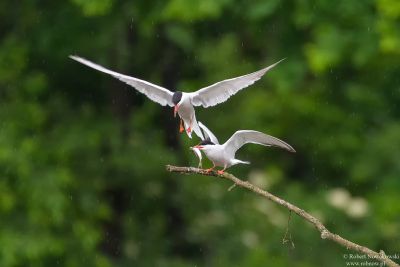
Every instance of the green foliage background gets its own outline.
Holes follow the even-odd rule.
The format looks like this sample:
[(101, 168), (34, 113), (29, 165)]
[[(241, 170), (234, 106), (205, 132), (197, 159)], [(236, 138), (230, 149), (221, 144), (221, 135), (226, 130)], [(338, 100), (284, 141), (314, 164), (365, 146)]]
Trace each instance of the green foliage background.
[(234, 166), (230, 171), (257, 184), (315, 214), (332, 231), (375, 250), (383, 249), (388, 254), (400, 253), (400, 104), (400, 6), (397, 0), (334, 1), (226, 0), (189, 0), (121, 1), (117, 0), (23, 1), (0, 1), (0, 266), (99, 266), (343, 266), (347, 263), (343, 255), (351, 252), (320, 238), (317, 231), (294, 215), (290, 227), (295, 249), (282, 243), (288, 216), (287, 211), (240, 189), (227, 192), (230, 184), (205, 177), (185, 176), (167, 173), (164, 164), (197, 165), (197, 161), (187, 148), (197, 142), (177, 133), (178, 123), (172, 116), (172, 110), (158, 106), (119, 81), (70, 60), (67, 55), (77, 54), (116, 70), (173, 89), (192, 91), (220, 80), (252, 72), (284, 58), (288, 58), (261, 80), (223, 104), (209, 109), (198, 109), (197, 116), (224, 141), (237, 129), (257, 129), (281, 138), (294, 146), (299, 153), (293, 155), (277, 150), (247, 145), (237, 157), (253, 162), (251, 166)]

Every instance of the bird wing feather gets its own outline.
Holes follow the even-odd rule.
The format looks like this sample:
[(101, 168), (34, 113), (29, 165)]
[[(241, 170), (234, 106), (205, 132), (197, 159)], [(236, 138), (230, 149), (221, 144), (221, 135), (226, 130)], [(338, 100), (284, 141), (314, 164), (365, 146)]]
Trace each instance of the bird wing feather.
[(265, 134), (261, 132), (250, 130), (239, 130), (232, 135), (224, 144), (226, 151), (234, 155), (238, 149), (242, 147), (244, 144), (251, 143), (267, 146), (273, 146), (282, 148), (291, 152), (296, 152), (290, 145), (283, 141), (275, 137)]
[(225, 101), (238, 92), (243, 89), (251, 85), (257, 81), (267, 72), (278, 64), (285, 59), (282, 59), (274, 64), (255, 72), (249, 74), (234, 78), (224, 80), (211, 85), (194, 92), (190, 93), (192, 105), (197, 106), (202, 106), (205, 108), (219, 104)]
[(215, 144), (219, 144), (219, 142), (215, 135), (202, 123), (199, 120), (198, 123), (199, 126), (202, 130), (206, 138), (211, 139), (209, 140)]
[(153, 101), (163, 106), (170, 105), (168, 106), (173, 106), (172, 97), (173, 93), (167, 89), (162, 87), (140, 79), (132, 77), (112, 71), (101, 66), (97, 64), (85, 59), (78, 56), (72, 56), (71, 54), (70, 58), (83, 64), (87, 66), (108, 74), (120, 80), (133, 87), (138, 91), (146, 96)]

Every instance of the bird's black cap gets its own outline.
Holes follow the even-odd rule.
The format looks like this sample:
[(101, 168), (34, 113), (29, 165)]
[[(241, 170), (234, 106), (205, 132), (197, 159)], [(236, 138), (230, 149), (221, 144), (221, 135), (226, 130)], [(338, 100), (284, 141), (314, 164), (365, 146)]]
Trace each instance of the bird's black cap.
[(207, 139), (202, 140), (199, 145), (215, 145), (211, 140), (207, 138)]
[(180, 101), (182, 97), (182, 92), (178, 91), (174, 92), (174, 93), (172, 97), (172, 102), (175, 104), (173, 105), (177, 105)]

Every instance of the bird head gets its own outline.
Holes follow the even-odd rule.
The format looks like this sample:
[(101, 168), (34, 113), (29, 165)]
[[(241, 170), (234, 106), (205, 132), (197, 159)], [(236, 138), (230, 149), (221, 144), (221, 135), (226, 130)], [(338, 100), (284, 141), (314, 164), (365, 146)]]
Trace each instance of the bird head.
[(178, 91), (174, 92), (174, 93), (172, 97), (172, 101), (174, 105), (174, 117), (176, 117), (176, 113), (177, 113), (179, 108), (179, 104), (182, 99), (182, 97), (183, 93), (179, 91)]

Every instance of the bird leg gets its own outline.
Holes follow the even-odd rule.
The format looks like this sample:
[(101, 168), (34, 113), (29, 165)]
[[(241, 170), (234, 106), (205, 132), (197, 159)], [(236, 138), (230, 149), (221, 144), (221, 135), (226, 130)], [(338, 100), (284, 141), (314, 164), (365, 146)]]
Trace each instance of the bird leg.
[(181, 134), (184, 130), (183, 124), (183, 120), (181, 118), (180, 120), (180, 126), (179, 131)]
[(205, 173), (210, 173), (212, 171), (214, 171), (212, 170), (216, 167), (214, 163), (213, 162), (213, 167), (210, 168), (205, 170), (207, 172)]
[(187, 134), (188, 132), (190, 134), (192, 130), (191, 126), (189, 126), (187, 130)]
[(218, 170), (217, 173), (217, 174), (221, 175), (225, 173), (224, 172), (226, 168), (226, 165), (222, 170)]
[(188, 130), (187, 128), (187, 133), (190, 134), (192, 130), (192, 121), (193, 121), (191, 118), (189, 125)]

